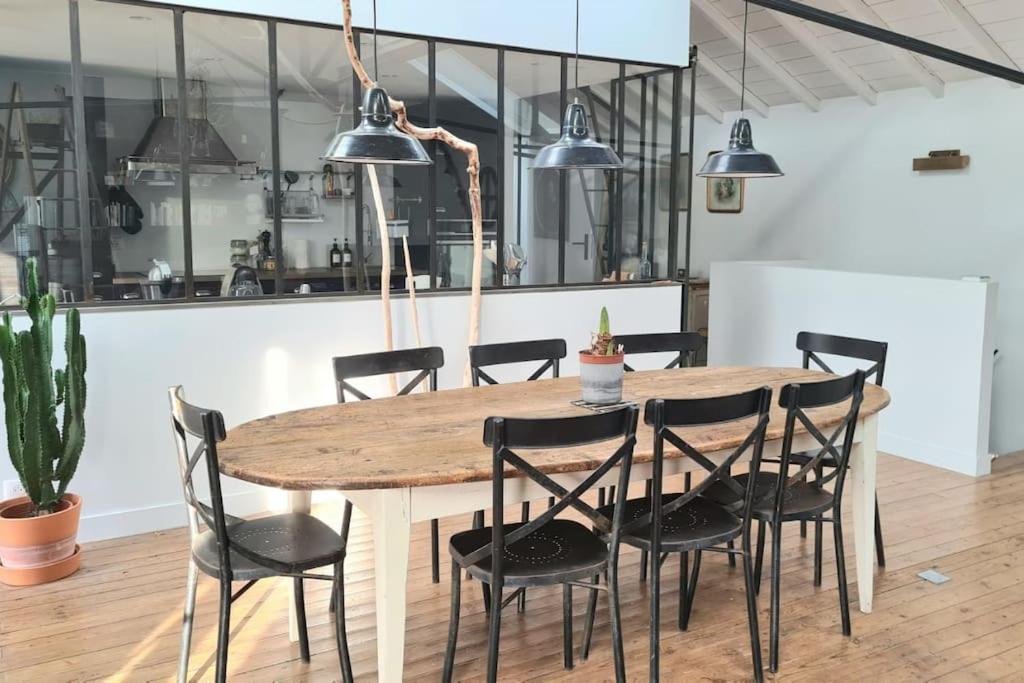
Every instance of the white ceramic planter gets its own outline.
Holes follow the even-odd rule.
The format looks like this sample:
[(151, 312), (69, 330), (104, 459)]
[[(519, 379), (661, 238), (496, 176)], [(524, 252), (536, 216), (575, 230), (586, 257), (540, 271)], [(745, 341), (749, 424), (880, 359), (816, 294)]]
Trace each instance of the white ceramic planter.
[(588, 403), (603, 404), (612, 404), (621, 402), (624, 371), (624, 353), (608, 356), (597, 356), (584, 352), (580, 352), (580, 378), (582, 399)]

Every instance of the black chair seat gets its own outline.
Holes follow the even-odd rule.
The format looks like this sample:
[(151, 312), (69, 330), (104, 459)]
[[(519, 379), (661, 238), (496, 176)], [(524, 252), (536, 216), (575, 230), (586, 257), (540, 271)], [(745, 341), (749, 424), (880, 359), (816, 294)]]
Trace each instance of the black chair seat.
[[(789, 464), (801, 466), (812, 460), (817, 455), (817, 451), (805, 451), (807, 452), (792, 453), (789, 458)], [(831, 453), (828, 453), (820, 459), (820, 464), (827, 468), (835, 468), (837, 464), (834, 457)]]
[[(734, 539), (742, 533), (742, 521), (721, 506), (711, 501), (698, 498), (691, 501), (678, 510), (662, 518), (661, 550), (665, 552), (684, 552), (711, 547)], [(622, 541), (632, 546), (650, 551), (650, 523), (622, 534)], [(649, 513), (651, 508), (649, 497), (627, 500), (623, 521), (624, 525)], [(662, 505), (669, 503), (681, 494), (674, 493), (662, 495)], [(610, 516), (615, 505), (608, 505), (598, 509), (601, 514)]]
[[(276, 576), (283, 572), (299, 572), (334, 564), (344, 556), (345, 546), (340, 535), (314, 516), (301, 513), (290, 513), (243, 521), (228, 525), (227, 533), (233, 542), (265, 560), (270, 567), (251, 560), (234, 550), (230, 554), (232, 579), (243, 581)], [(198, 535), (193, 547), (193, 556), (198, 567), (205, 573), (213, 577), (219, 577), (220, 567), (216, 536), (211, 530)]]
[[(784, 498), (782, 514), (782, 521), (803, 520), (810, 520), (832, 508), (834, 499), (833, 494), (810, 483), (802, 482), (787, 486), (784, 492)], [(760, 520), (771, 520), (773, 516), (774, 499), (770, 496), (756, 501), (752, 513), (753, 517)]]
[[(701, 494), (702, 497), (728, 509), (733, 510), (742, 507), (743, 502), (741, 496), (731, 488), (720, 481), (716, 481)], [(775, 491), (778, 479), (778, 474), (774, 472), (760, 472), (758, 476), (755, 491), (755, 500), (761, 500)], [(745, 473), (732, 477), (738, 484), (745, 489), (750, 476)]]
[[(529, 535), (505, 547), (503, 566), (504, 584), (508, 586), (541, 585), (579, 579), (588, 579), (604, 571), (608, 556), (607, 544), (585, 526), (572, 520), (554, 519)], [(463, 531), (452, 536), (449, 551), (458, 561), (492, 541), (491, 526)], [(489, 554), (475, 564), (466, 568), (469, 574), (485, 582), (490, 582), (491, 570), (491, 558)], [(523, 523), (512, 523), (504, 525), (506, 535), (520, 527)]]

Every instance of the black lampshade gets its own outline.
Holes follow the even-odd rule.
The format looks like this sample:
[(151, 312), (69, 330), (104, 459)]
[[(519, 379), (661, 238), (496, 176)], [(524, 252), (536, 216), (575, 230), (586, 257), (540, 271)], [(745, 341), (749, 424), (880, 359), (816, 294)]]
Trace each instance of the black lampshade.
[(705, 177), (754, 178), (778, 177), (784, 175), (771, 155), (759, 152), (753, 147), (751, 127), (748, 119), (739, 118), (733, 126), (730, 137), (729, 149), (710, 156), (697, 176)]
[(433, 163), (419, 140), (399, 130), (395, 125), (388, 101), (388, 96), (384, 88), (374, 87), (367, 90), (364, 97), (361, 122), (355, 129), (335, 135), (321, 158), (328, 161), (370, 164), (423, 165)]
[(616, 152), (608, 145), (596, 141), (591, 138), (585, 108), (578, 102), (573, 102), (567, 108), (562, 125), (562, 134), (558, 141), (541, 149), (534, 160), (532, 169), (563, 169), (576, 168), (615, 169), (622, 168), (623, 164)]

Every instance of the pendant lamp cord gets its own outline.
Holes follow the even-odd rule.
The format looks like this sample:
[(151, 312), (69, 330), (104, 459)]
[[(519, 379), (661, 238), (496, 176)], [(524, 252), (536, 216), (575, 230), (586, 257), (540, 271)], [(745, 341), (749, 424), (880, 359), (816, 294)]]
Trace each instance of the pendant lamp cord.
[(578, 96), (579, 84), (579, 46), (580, 24), (580, 0), (576, 0), (575, 36), (575, 52), (574, 75), (574, 88), (577, 92)]
[(375, 81), (379, 82), (379, 59), (377, 33), (377, 1), (373, 0), (373, 39), (374, 59)]
[(741, 74), (741, 88), (740, 117), (742, 118), (744, 113), (745, 101), (745, 79), (746, 69), (747, 47), (748, 20), (749, 14), (749, 2), (745, 2), (743, 33), (743, 48)]

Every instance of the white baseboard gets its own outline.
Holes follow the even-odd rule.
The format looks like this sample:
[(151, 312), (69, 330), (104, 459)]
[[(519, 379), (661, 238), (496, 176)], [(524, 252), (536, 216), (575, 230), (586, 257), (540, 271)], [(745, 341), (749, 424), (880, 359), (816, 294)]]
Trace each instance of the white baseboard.
[[(184, 500), (181, 502), (141, 508), (127, 509), (82, 516), (78, 538), (80, 542), (96, 541), (187, 526), (187, 520)], [(243, 516), (259, 514), (276, 508), (279, 504), (274, 495), (279, 492), (268, 490), (253, 490), (224, 496), (226, 508), (234, 515)]]
[(987, 455), (979, 456), (909, 439), (889, 433), (879, 432), (879, 450), (911, 460), (975, 477), (990, 475), (991, 460)]

